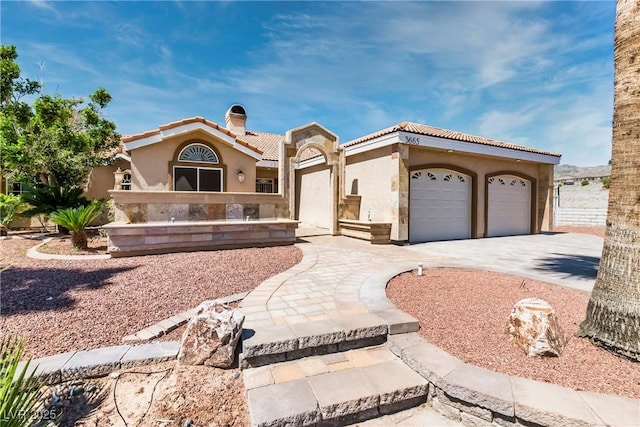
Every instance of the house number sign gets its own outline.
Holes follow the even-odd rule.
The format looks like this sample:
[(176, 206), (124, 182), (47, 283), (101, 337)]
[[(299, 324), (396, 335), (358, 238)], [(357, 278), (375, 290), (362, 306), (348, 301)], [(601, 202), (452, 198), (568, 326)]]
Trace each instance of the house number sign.
[(404, 136), (405, 141), (407, 144), (416, 145), (420, 145), (420, 138), (416, 136)]

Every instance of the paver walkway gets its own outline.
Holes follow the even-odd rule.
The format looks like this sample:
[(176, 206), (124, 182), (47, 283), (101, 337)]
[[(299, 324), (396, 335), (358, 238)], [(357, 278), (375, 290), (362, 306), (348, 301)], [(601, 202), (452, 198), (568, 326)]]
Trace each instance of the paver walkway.
[(484, 239), (438, 242), (406, 246), (372, 245), (367, 242), (340, 236), (317, 236), (303, 238), (312, 244), (299, 244), (305, 255), (303, 262), (285, 273), (268, 280), (251, 293), (240, 305), (247, 317), (245, 327), (258, 327), (288, 325), (335, 318), (339, 316), (363, 314), (386, 306), (380, 293), (368, 287), (368, 281), (417, 267), (421, 261), (425, 266), (451, 266), (486, 269), (518, 275), (587, 291), (592, 289), (604, 239), (588, 235), (559, 233)]
[[(378, 416), (366, 425), (412, 425), (413, 421), (425, 425), (443, 425), (442, 419), (427, 406), (390, 415), (385, 414), (426, 401), (427, 393), (414, 394), (421, 380), (402, 368), (402, 361), (428, 381), (431, 406), (438, 406), (458, 420), (474, 423), (490, 422), (497, 418), (516, 421), (516, 408), (528, 417), (523, 420), (544, 424), (580, 420), (592, 425), (609, 416), (611, 411), (596, 414), (595, 406), (610, 396), (597, 397), (594, 403), (585, 403), (591, 398), (554, 385), (543, 386), (542, 401), (532, 401), (532, 410), (512, 395), (512, 383), (523, 387), (527, 392), (538, 387), (535, 382), (522, 385), (519, 379), (470, 366), (425, 342), (415, 334), (405, 334), (419, 329), (417, 321), (394, 307), (386, 298), (385, 285), (394, 275), (416, 268), (420, 262), (425, 268), (447, 266), (488, 269), (588, 291), (593, 287), (603, 239), (587, 235), (550, 233), (541, 235), (429, 243), (408, 246), (376, 245), (350, 238), (318, 235), (307, 236), (299, 245), (304, 254), (303, 262), (293, 268), (264, 282), (242, 301), (240, 308), (246, 316), (241, 365), (245, 368), (250, 416), (254, 425), (306, 424), (339, 425)], [(637, 418), (637, 401), (616, 400), (624, 420)], [(568, 392), (576, 404), (558, 408), (553, 403)], [(370, 385), (358, 388), (349, 381), (352, 377)], [(391, 360), (372, 360), (370, 351), (376, 351), (377, 357), (390, 356)], [(391, 390), (380, 385), (397, 380)], [(459, 403), (478, 398), (473, 404)], [(373, 363), (374, 367), (360, 366)]]

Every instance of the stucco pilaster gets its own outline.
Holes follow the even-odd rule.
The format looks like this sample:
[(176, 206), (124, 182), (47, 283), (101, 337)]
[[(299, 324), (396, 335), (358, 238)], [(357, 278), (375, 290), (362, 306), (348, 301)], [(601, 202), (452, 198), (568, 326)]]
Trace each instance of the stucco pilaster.
[(407, 241), (409, 237), (408, 231), (409, 215), (409, 169), (408, 165), (409, 153), (409, 147), (404, 144), (394, 144), (391, 155), (391, 167), (393, 172), (391, 176), (390, 191), (391, 189), (390, 202), (392, 215), (391, 240), (396, 241)]
[(545, 164), (540, 164), (538, 167), (538, 217), (537, 228), (536, 232), (552, 231), (554, 226), (553, 221), (554, 216), (553, 205), (554, 190), (553, 183), (554, 176), (553, 165)]

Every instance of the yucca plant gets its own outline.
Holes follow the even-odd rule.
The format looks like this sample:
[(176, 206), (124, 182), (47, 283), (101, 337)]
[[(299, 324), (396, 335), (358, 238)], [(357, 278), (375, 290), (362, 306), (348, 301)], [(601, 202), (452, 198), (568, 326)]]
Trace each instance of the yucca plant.
[(101, 215), (102, 211), (102, 203), (95, 200), (90, 204), (83, 207), (69, 208), (57, 211), (50, 214), (50, 220), (54, 223), (67, 229), (71, 232), (71, 241), (73, 246), (78, 249), (86, 249), (88, 244), (85, 228), (93, 221)]
[(34, 420), (36, 407), (42, 395), (40, 380), (34, 376), (34, 370), (29, 373), (30, 359), (19, 369), (19, 363), (23, 353), (23, 340), (9, 336), (2, 339), (0, 343), (0, 425), (8, 427), (15, 427), (27, 425)]

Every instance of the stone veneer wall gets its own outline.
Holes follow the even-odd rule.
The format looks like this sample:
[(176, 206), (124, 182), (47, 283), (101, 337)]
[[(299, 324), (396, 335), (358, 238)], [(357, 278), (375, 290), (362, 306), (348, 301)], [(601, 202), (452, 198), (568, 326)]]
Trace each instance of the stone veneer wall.
[(114, 221), (134, 224), (158, 222), (187, 221), (263, 220), (289, 219), (288, 202), (280, 194), (244, 193), (212, 193), (194, 192), (150, 191), (121, 191), (113, 190), (109, 192), (114, 202)]

